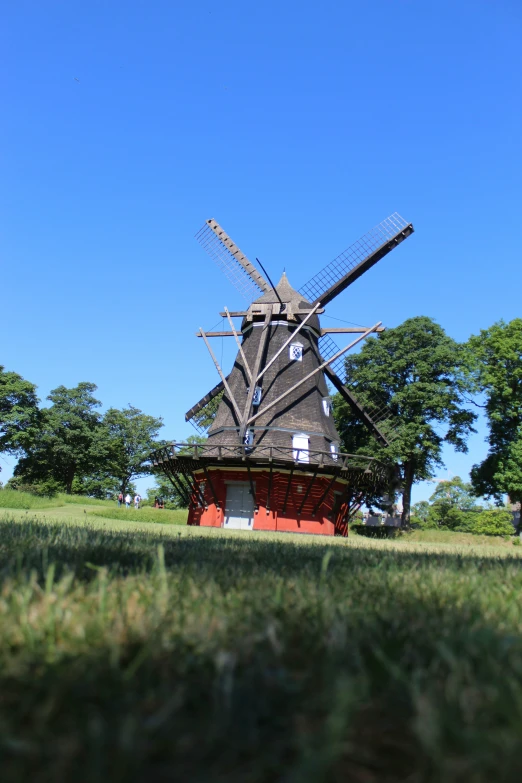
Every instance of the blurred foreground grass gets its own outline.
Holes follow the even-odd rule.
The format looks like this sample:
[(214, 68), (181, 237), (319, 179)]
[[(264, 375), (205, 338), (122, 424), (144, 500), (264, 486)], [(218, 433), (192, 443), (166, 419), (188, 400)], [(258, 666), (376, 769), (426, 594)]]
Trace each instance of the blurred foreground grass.
[(516, 781), (522, 777), (520, 742), (522, 722), (522, 559), (517, 548), (432, 546), (413, 542), (377, 541), (356, 537), (343, 540), (150, 526), (146, 533), (133, 523), (117, 531), (93, 526), (87, 523), (58, 524), (6, 516), (0, 523), (0, 746), (3, 780), (64, 781), (260, 781), (362, 781)]

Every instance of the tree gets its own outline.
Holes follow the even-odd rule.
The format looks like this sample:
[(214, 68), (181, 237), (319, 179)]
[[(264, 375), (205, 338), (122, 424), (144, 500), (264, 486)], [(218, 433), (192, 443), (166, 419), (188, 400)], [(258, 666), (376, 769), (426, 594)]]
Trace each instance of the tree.
[[(466, 439), (477, 416), (467, 408), (466, 394), (472, 389), (466, 352), (432, 319), (422, 316), (409, 319), (399, 326), (381, 333), (366, 342), (359, 353), (346, 358), (347, 383), (355, 387), (358, 400), (369, 406), (377, 399), (384, 402), (390, 408), (395, 427), (393, 443), (386, 447), (379, 447), (364, 427), (356, 421), (348, 405), (337, 394), (334, 403), (334, 410), (344, 449), (349, 452), (371, 452), (388, 462), (398, 464), (402, 489), (403, 509), (402, 518), (403, 524), (409, 524), (412, 484), (433, 476), (436, 467), (442, 466), (442, 445), (449, 442), (458, 451), (467, 452)], [(390, 431), (391, 424), (384, 424), (382, 429)]]
[(33, 441), (39, 420), (38, 398), (36, 394), (36, 386), (15, 372), (7, 372), (0, 364), (0, 453), (18, 454)]
[[(75, 478), (72, 487), (73, 494), (86, 496), (91, 498), (104, 499), (115, 499), (120, 491), (120, 485), (119, 480), (111, 476), (103, 475), (103, 471), (98, 471), (97, 473), (89, 476)], [(131, 483), (127, 486), (127, 490), (131, 496), (135, 494), (137, 490), (135, 484)]]
[(22, 480), (23, 484), (38, 484), (51, 481), (64, 488), (67, 493), (71, 495), (74, 479), (87, 476), (98, 470), (107, 456), (107, 443), (104, 431), (101, 425), (101, 416), (96, 410), (100, 403), (93, 395), (97, 388), (93, 383), (82, 382), (73, 388), (59, 387), (51, 392), (47, 399), (53, 404), (49, 407), (41, 410), (38, 430), (31, 444), (24, 447), (25, 455), (19, 462), (14, 471), (14, 476)]
[(509, 510), (500, 508), (485, 509), (479, 514), (474, 522), (473, 528), (470, 532), (479, 535), (498, 535), (509, 536), (515, 534), (513, 517)]
[(508, 494), (512, 501), (522, 501), (522, 319), (518, 318), (508, 323), (501, 321), (469, 339), (468, 346), (474, 365), (474, 371), (479, 391), (485, 395), (485, 410), (489, 426), (489, 453), (482, 462), (474, 466), (471, 473), (472, 483), (477, 493), (493, 497), (500, 503), (504, 494)]
[(159, 429), (164, 425), (162, 419), (147, 415), (137, 408), (130, 405), (122, 410), (112, 408), (108, 409), (103, 419), (103, 423), (109, 442), (110, 455), (105, 470), (107, 475), (117, 480), (119, 490), (125, 494), (131, 481), (142, 476), (152, 473), (152, 466), (146, 464), (153, 450), (160, 445), (157, 441)]
[(477, 515), (482, 509), (476, 502), (472, 485), (464, 482), (458, 475), (448, 481), (440, 481), (430, 499), (431, 505), (428, 512), (427, 522), (429, 526), (454, 530), (473, 528)]
[(411, 522), (415, 521), (425, 526), (428, 522), (430, 509), (430, 505), (428, 501), (423, 500), (416, 503), (412, 506), (411, 513)]

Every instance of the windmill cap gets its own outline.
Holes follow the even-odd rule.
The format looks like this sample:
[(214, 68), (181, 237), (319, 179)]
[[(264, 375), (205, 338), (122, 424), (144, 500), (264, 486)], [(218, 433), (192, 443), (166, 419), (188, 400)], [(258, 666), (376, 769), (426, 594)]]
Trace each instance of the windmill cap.
[[(275, 289), (272, 288), (257, 299), (255, 300), (254, 304), (265, 304), (278, 303), (279, 299), (286, 304), (291, 303), (295, 310), (302, 309), (309, 309), (311, 306), (310, 302), (303, 298), (303, 296), (291, 286), (284, 271), (280, 280)], [(276, 295), (276, 291), (279, 297)]]

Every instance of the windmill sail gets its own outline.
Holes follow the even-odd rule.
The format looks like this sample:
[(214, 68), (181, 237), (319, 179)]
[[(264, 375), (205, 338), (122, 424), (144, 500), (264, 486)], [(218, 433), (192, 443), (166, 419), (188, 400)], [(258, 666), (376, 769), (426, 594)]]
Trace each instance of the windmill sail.
[(214, 219), (208, 219), (204, 225), (196, 235), (197, 240), (243, 297), (250, 303), (262, 293), (270, 292), (271, 286)]
[(200, 435), (205, 435), (213, 422), (224, 392), (224, 385), (222, 380), (185, 414), (185, 421), (190, 423)]
[(413, 233), (413, 225), (404, 220), (398, 213), (393, 213), (348, 248), (319, 272), (299, 290), (303, 297), (314, 304), (319, 301), (325, 306), (376, 263), (405, 239)]

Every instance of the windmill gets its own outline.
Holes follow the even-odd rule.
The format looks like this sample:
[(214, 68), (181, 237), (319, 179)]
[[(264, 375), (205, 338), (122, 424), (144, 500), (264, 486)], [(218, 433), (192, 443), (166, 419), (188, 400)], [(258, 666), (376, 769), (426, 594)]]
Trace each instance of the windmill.
[[(413, 226), (395, 213), (350, 246), (297, 291), (291, 285), (284, 272), (276, 287), (245, 255), (214, 219), (209, 219), (195, 237), (249, 304), (245, 310), (221, 312), (231, 328), (227, 331), (205, 332), (201, 327), (197, 334), (207, 346), (221, 381), (188, 411), (185, 418), (208, 436), (204, 444), (168, 444), (154, 453), (152, 463), (163, 470), (189, 506), (189, 524), (220, 526), (228, 528), (282, 530), (346, 535), (348, 520), (368, 493), (385, 492), (390, 485), (390, 469), (374, 458), (339, 453), (339, 438), (333, 419), (327, 381), (342, 395), (353, 411), (383, 446), (389, 444), (389, 427), (381, 426), (388, 413), (384, 407), (362, 405), (345, 377), (343, 358), (348, 351), (371, 334), (384, 330), (379, 321), (371, 327), (321, 328), (319, 318), (327, 305), (413, 232)], [(239, 349), (231, 372), (226, 376), (211, 347), (212, 337), (233, 337)], [(332, 339), (331, 333), (358, 335), (340, 350)], [(237, 317), (242, 319), (239, 328), (234, 324)]]

